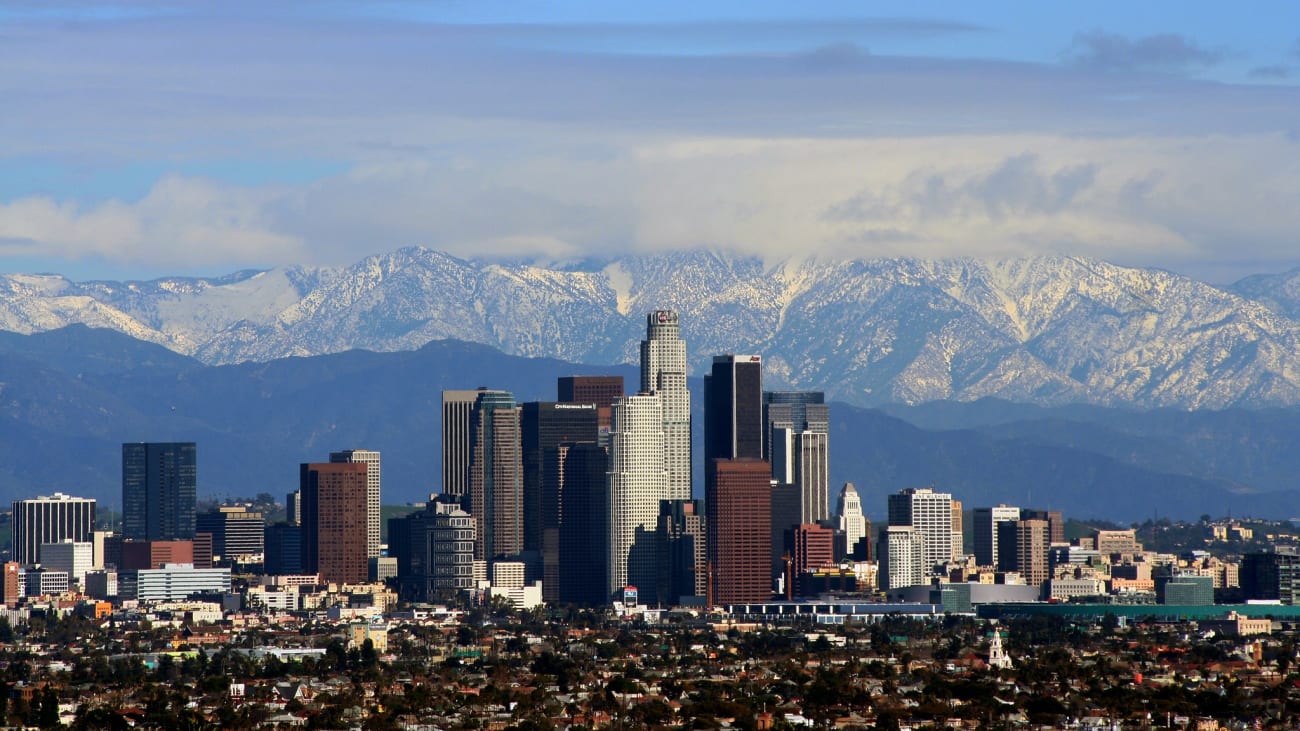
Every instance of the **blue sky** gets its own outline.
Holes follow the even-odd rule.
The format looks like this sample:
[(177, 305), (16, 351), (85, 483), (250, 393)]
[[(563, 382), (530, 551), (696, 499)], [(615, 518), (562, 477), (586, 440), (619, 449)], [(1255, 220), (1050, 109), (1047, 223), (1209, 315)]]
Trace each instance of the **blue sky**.
[(423, 245), (466, 256), (532, 257), (547, 260), (705, 246), (780, 260), (805, 257), (1082, 255), (1179, 271), (1216, 282), (1300, 265), (1300, 11), (1291, 3), (1256, 3), (1246, 12), (1210, 3), (912, 3), (238, 2), (217, 4), (165, 3), (0, 2), (0, 270), (64, 272), (76, 278), (135, 278), (293, 264), (338, 265), (403, 246)]

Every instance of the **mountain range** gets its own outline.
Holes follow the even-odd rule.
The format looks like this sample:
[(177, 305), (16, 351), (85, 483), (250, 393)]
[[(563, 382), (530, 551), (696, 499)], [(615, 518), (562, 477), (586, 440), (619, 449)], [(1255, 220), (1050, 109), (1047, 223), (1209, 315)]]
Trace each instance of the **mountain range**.
[(757, 352), (765, 355), (765, 377), (774, 385), (825, 390), (831, 398), (859, 406), (993, 399), (1050, 406), (1085, 404), (1131, 408), (1221, 409), (1288, 406), (1300, 403), (1300, 271), (1251, 277), (1229, 286), (1215, 286), (1165, 271), (1124, 267), (1096, 260), (1059, 256), (996, 261), (891, 259), (765, 263), (755, 258), (697, 251), (553, 264), (472, 261), (421, 248), (408, 248), (339, 268), (287, 267), (208, 278), (73, 282), (59, 275), (0, 275), (0, 329), (29, 335), (77, 324), (114, 330), (215, 366), (366, 349), (381, 352), (410, 351), (436, 340), (449, 339), (486, 344), (507, 354), (601, 365), (634, 362), (645, 311), (664, 307), (679, 310), (696, 374), (716, 352)]

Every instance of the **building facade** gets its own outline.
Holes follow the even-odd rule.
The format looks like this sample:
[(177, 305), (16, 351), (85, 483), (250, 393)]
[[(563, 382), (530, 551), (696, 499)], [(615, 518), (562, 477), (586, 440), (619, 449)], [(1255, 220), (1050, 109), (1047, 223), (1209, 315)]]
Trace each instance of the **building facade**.
[(647, 314), (647, 338), (641, 342), (641, 376), (640, 393), (655, 394), (661, 399), (662, 427), (664, 438), (662, 458), (666, 475), (666, 500), (688, 500), (692, 498), (691, 400), (687, 384), (687, 355), (685, 341), (681, 338), (679, 317), (675, 311), (659, 310)]
[(930, 488), (910, 488), (888, 496), (888, 526), (912, 526), (922, 538), (923, 546), (920, 569), (923, 576), (929, 576), (936, 566), (947, 563), (953, 555), (952, 506), (952, 496), (947, 493), (939, 493)]
[(771, 534), (771, 478), (770, 465), (761, 459), (713, 459), (706, 466), (707, 549), (711, 576), (711, 604), (719, 604), (767, 601), (772, 597)]
[(609, 479), (609, 523), (610, 531), (608, 577), (605, 586), (607, 598), (615, 596), (625, 587), (631, 585), (648, 594), (657, 588), (659, 551), (657, 538), (657, 525), (661, 501), (667, 499), (668, 476), (664, 458), (665, 442), (663, 401), (659, 395), (644, 393), (621, 398), (613, 407)]
[(324, 581), (335, 583), (365, 583), (368, 574), (366, 506), (367, 496), (367, 466), (361, 463), (307, 463), (300, 466), (300, 486), (303, 514), (301, 547), (303, 571), (320, 575)]
[(16, 500), (12, 502), (11, 525), (11, 559), (21, 565), (39, 564), (41, 545), (49, 543), (59, 543), (65, 540), (81, 542), (89, 541), (95, 529), (96, 500), (74, 497), (58, 492), (51, 496)]
[(250, 557), (261, 556), (265, 549), (265, 521), (262, 512), (252, 511), (243, 506), (222, 506), (217, 509), (196, 515), (196, 532), (212, 535), (212, 554), (226, 561), (238, 560), (242, 557)]
[(472, 445), (472, 431), (471, 420), (474, 406), (480, 390), (445, 390), (441, 392), (442, 415), (442, 493), (463, 498), (469, 494), (469, 474)]
[(514, 556), (524, 551), (524, 499), (520, 409), (513, 395), (506, 391), (479, 390), (471, 416), (471, 449), (469, 463), (469, 510), (475, 521), (476, 543), (476, 560), (490, 560), (505, 556)]
[(999, 565), (997, 531), (998, 524), (1004, 522), (1014, 522), (1021, 519), (1021, 511), (1019, 507), (1000, 504), (998, 506), (975, 508), (973, 512), (972, 530), (974, 556), (978, 565), (995, 567)]
[(763, 458), (771, 461), (774, 480), (778, 483), (796, 485), (800, 496), (800, 510), (799, 523), (816, 523), (830, 519), (829, 498), (829, 410), (822, 392), (768, 391), (763, 393), (764, 441)]
[(846, 546), (846, 555), (868, 561), (870, 552), (869, 539), (869, 523), (863, 513), (861, 499), (852, 482), (846, 482), (841, 491), (837, 506), (838, 528), (843, 533)]
[(136, 540), (187, 540), (194, 538), (197, 488), (196, 444), (192, 442), (168, 443), (123, 443), (122, 449), (123, 537)]
[(372, 558), (380, 556), (381, 535), (380, 516), (382, 497), (382, 484), (381, 455), (379, 451), (360, 449), (351, 449), (330, 453), (330, 463), (361, 463), (367, 466), (367, 504), (366, 511), (367, 533), (367, 557)]

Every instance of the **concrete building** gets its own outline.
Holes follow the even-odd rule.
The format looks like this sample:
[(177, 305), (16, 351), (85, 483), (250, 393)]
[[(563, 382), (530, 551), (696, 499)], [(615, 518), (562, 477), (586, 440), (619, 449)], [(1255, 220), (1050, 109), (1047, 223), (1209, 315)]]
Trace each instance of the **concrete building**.
[(684, 501), (664, 500), (661, 504), (657, 531), (660, 547), (658, 604), (670, 606), (685, 603), (702, 603), (707, 593), (708, 558), (706, 547), (706, 525), (703, 501), (695, 500)]
[(121, 542), (118, 553), (119, 559), (114, 564), (117, 568), (125, 570), (156, 569), (170, 563), (194, 564), (194, 542), (189, 540), (167, 540), (141, 541), (129, 540)]
[(982, 507), (974, 509), (972, 526), (974, 555), (978, 565), (996, 567), (998, 562), (997, 524), (1004, 522), (1014, 522), (1020, 519), (1020, 508), (1001, 504), (994, 507)]
[(197, 468), (196, 445), (192, 442), (167, 443), (123, 443), (122, 451), (123, 537), (134, 540), (189, 540), (194, 537), (197, 488)]
[[(800, 498), (798, 523), (817, 523), (830, 519), (829, 498), (829, 407), (825, 404), (823, 392), (769, 391), (763, 393), (764, 448), (762, 457), (771, 463), (774, 482), (795, 485)], [(791, 526), (781, 526), (782, 530)]]
[(441, 392), (442, 414), (442, 493), (457, 497), (466, 497), (469, 492), (469, 478), (470, 456), (472, 449), (471, 418), (480, 390), (445, 390)]
[(607, 599), (616, 596), (629, 584), (650, 594), (658, 585), (659, 552), (657, 529), (661, 501), (668, 499), (668, 473), (664, 459), (665, 439), (662, 397), (656, 394), (643, 393), (624, 397), (614, 404), (611, 437), (610, 466), (608, 476), (609, 512), (609, 555), (607, 579), (604, 586)]
[(49, 568), (26, 569), (24, 576), (26, 597), (55, 596), (69, 592), (70, 587), (70, 576), (68, 572)]
[(597, 410), (599, 436), (598, 443), (605, 444), (612, 425), (612, 404), (625, 395), (624, 380), (622, 376), (605, 375), (561, 376), (557, 381), (557, 402), (573, 404), (578, 403), (595, 405)]
[(948, 562), (953, 557), (952, 496), (947, 493), (939, 493), (930, 488), (910, 488), (888, 496), (888, 526), (912, 526), (922, 538), (923, 549), (919, 570), (923, 576), (930, 576), (935, 567)]
[(41, 565), (46, 568), (63, 571), (69, 574), (70, 580), (79, 586), (83, 584), (84, 576), (93, 568), (93, 544), (89, 542), (79, 542), (68, 539), (57, 543), (43, 544), (41, 548)]
[(302, 573), (302, 533), (301, 526), (290, 522), (282, 522), (266, 526), (264, 544), (264, 569), (267, 574), (278, 575), (294, 575)]
[(265, 521), (262, 512), (250, 511), (245, 506), (222, 506), (215, 510), (196, 515), (196, 531), (212, 535), (212, 552), (213, 556), (226, 561), (240, 560), (240, 557), (261, 557), (265, 550)]
[(893, 590), (901, 588), (928, 584), (928, 573), (922, 570), (925, 560), (925, 536), (914, 527), (909, 525), (888, 525), (880, 535), (880, 544), (877, 551), (879, 566), (878, 580), (880, 588), (884, 590)]
[(662, 455), (666, 477), (666, 500), (690, 500), (692, 496), (691, 399), (687, 384), (687, 354), (685, 341), (681, 339), (679, 317), (675, 311), (659, 310), (647, 314), (646, 339), (641, 342), (641, 380), (639, 393), (656, 394), (661, 400), (662, 428), (664, 443)]
[(65, 540), (80, 542), (89, 541), (95, 528), (96, 500), (69, 496), (59, 491), (50, 496), (16, 500), (12, 502), (11, 525), (11, 559), (23, 566), (40, 563), (40, 549), (43, 544), (60, 543)]
[(368, 574), (367, 557), (367, 466), (362, 463), (309, 463), (300, 465), (300, 489), (303, 504), (302, 543), (303, 572), (320, 574), (326, 581), (340, 583), (365, 583)]
[(720, 604), (765, 601), (772, 597), (771, 534), (771, 476), (769, 463), (759, 459), (713, 459), (706, 466), (707, 549), (712, 579), (711, 604)]
[[(196, 594), (212, 594), (229, 593), (231, 589), (231, 574), (229, 568), (196, 569), (190, 564), (168, 564), (161, 568), (141, 570), (127, 573), (133, 574), (134, 592), (132, 597), (141, 602), (180, 601)], [(123, 577), (119, 574), (119, 589)]]
[(367, 535), (367, 558), (380, 557), (381, 534), (380, 515), (382, 498), (381, 455), (379, 451), (360, 449), (349, 449), (330, 453), (330, 463), (361, 463), (366, 465), (367, 469), (366, 483), (367, 487), (366, 515)]
[(843, 486), (837, 505), (837, 527), (843, 533), (846, 546), (846, 554), (853, 558), (867, 560), (870, 555), (870, 543), (869, 538), (870, 524), (863, 513), (861, 499), (853, 483), (847, 481)]
[(505, 556), (516, 556), (524, 550), (524, 500), (520, 409), (513, 395), (504, 391), (480, 390), (471, 413), (469, 472), (469, 511), (475, 521), (476, 541), (476, 559), (492, 560)]

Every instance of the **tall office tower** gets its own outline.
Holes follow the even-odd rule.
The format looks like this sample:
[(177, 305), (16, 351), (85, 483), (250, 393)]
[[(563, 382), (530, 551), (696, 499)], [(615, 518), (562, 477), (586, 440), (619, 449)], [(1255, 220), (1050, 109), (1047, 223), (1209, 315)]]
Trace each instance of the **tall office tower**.
[(226, 561), (235, 560), (242, 556), (263, 555), (265, 546), (265, 521), (262, 513), (250, 511), (242, 506), (222, 506), (216, 510), (198, 514), (196, 518), (196, 532), (212, 534), (212, 552)]
[(302, 533), (300, 525), (287, 522), (266, 525), (265, 532), (264, 570), (269, 575), (294, 575), (302, 573)]
[(805, 572), (835, 566), (834, 547), (834, 529), (816, 524), (803, 524), (785, 532), (785, 542), (789, 547), (794, 573), (796, 577)]
[(997, 524), (998, 536), (999, 570), (1019, 572), (1027, 586), (1041, 586), (1048, 578), (1049, 544), (1050, 529), (1047, 521), (1038, 519), (1022, 519), (1014, 522), (1008, 521)]
[(1021, 520), (1032, 519), (1046, 521), (1048, 528), (1048, 544), (1065, 544), (1065, 522), (1061, 511), (1047, 510), (1023, 509), (1021, 513)]
[(640, 392), (658, 394), (662, 401), (664, 443), (662, 456), (667, 477), (667, 500), (689, 500), (692, 496), (691, 484), (692, 472), (690, 395), (687, 385), (687, 362), (685, 341), (681, 340), (678, 315), (675, 311), (659, 310), (647, 314), (647, 338), (641, 342), (641, 379)]
[(520, 410), (513, 395), (506, 391), (480, 390), (474, 403), (471, 419), (471, 449), (469, 463), (469, 510), (475, 521), (476, 560), (491, 560), (501, 556), (515, 556), (524, 550), (523, 477)]
[(58, 543), (68, 539), (79, 542), (89, 541), (94, 530), (96, 501), (92, 499), (78, 498), (57, 492), (53, 495), (12, 501), (11, 526), (11, 559), (22, 566), (40, 563), (40, 546), (46, 543)]
[(951, 500), (952, 522), (952, 551), (951, 558), (954, 560), (960, 560), (964, 555), (963, 505), (960, 500)]
[(706, 466), (707, 549), (712, 575), (712, 604), (765, 601), (772, 597), (771, 545), (771, 481), (770, 464), (758, 459), (712, 459)]
[(711, 372), (705, 378), (705, 459), (744, 459), (761, 460), (763, 456), (764, 431), (761, 381), (762, 363), (761, 355), (714, 355)]
[(845, 535), (846, 553), (851, 556), (865, 558), (863, 554), (869, 552), (869, 546), (863, 544), (868, 540), (869, 525), (863, 513), (860, 496), (852, 482), (846, 482), (842, 489), (837, 507), (838, 527)]
[(543, 531), (546, 526), (557, 528), (563, 475), (557, 471), (545, 471), (546, 452), (556, 450), (561, 443), (597, 443), (599, 435), (598, 411), (595, 403), (567, 403), (530, 402), (522, 404), (521, 417), (521, 431), (523, 490), (524, 551), (543, 551)]
[(23, 593), (20, 587), (21, 585), (20, 564), (16, 561), (12, 561), (4, 563), (4, 605), (8, 608), (12, 608), (16, 606)]
[(774, 576), (783, 575), (785, 571), (784, 555), (789, 551), (785, 539), (787, 531), (802, 524), (802, 496), (798, 485), (786, 483), (778, 483), (771, 486), (771, 544), (772, 568)]
[(829, 411), (822, 392), (763, 391), (763, 458), (771, 462), (773, 478), (777, 483), (798, 485), (800, 497), (800, 523), (814, 523), (829, 519)]
[(879, 563), (878, 578), (881, 588), (886, 590), (926, 584), (928, 572), (921, 571), (925, 561), (925, 538), (922, 533), (912, 526), (888, 525), (881, 534), (877, 552)]
[(81, 586), (84, 581), (85, 574), (92, 569), (93, 559), (93, 544), (89, 542), (79, 542), (68, 539), (62, 541), (43, 544), (41, 564), (44, 568), (67, 572), (70, 580)]
[(194, 535), (197, 485), (196, 446), (193, 442), (180, 443), (123, 443), (122, 451), (123, 535), (126, 539), (145, 540), (179, 540), (192, 539)]
[(611, 531), (610, 524), (609, 480), (610, 460), (606, 447), (588, 443), (565, 443), (552, 453), (558, 470), (564, 477), (561, 506), (556, 540), (558, 544), (558, 561), (544, 578), (542, 591), (547, 592), (546, 581), (556, 581), (558, 588), (557, 601), (589, 605), (600, 605), (609, 603), (609, 595), (605, 590), (608, 581)]
[(707, 567), (706, 532), (702, 501), (696, 500), (684, 501), (666, 500), (661, 502), (658, 529), (660, 551), (658, 599), (659, 604), (672, 605), (683, 603), (683, 598), (703, 598), (707, 591)]
[(350, 449), (330, 453), (330, 463), (364, 463), (367, 467), (367, 505), (366, 509), (367, 529), (367, 558), (380, 557), (381, 533), (380, 519), (381, 507), (381, 452), (361, 449)]
[(923, 539), (922, 563), (919, 569), (922, 576), (929, 576), (937, 565), (948, 563), (953, 554), (952, 511), (952, 496), (947, 493), (936, 493), (932, 488), (910, 488), (888, 496), (888, 525), (893, 526), (913, 526)]
[(598, 427), (601, 435), (608, 435), (611, 425), (613, 403), (624, 395), (624, 380), (622, 376), (574, 376), (560, 377), (557, 382), (557, 403), (587, 403), (596, 405), (598, 417)]
[(463, 498), (469, 494), (469, 473), (472, 448), (472, 433), (471, 418), (475, 402), (482, 390), (442, 390), (442, 493)]
[(368, 577), (366, 504), (367, 500), (367, 466), (363, 463), (307, 463), (300, 466), (300, 488), (303, 512), (302, 533), (302, 563), (304, 573), (319, 573), (327, 583), (364, 583)]
[(998, 524), (1004, 522), (1014, 522), (1021, 519), (1021, 511), (1019, 507), (1000, 504), (998, 506), (977, 508), (974, 510), (972, 530), (974, 555), (978, 565), (998, 567), (999, 563), (998, 542)]
[(1300, 605), (1300, 554), (1292, 547), (1275, 546), (1269, 550), (1250, 552), (1243, 555), (1240, 567), (1240, 583), (1244, 598), (1250, 600), (1277, 601), (1285, 605)]
[(286, 521), (298, 526), (301, 522), (301, 496), (299, 491), (295, 490), (286, 494)]
[(658, 394), (642, 394), (622, 398), (614, 404), (611, 437), (609, 485), (610, 534), (608, 580), (605, 586), (608, 598), (630, 585), (650, 595), (658, 585), (658, 565), (657, 524), (661, 500), (667, 499), (668, 475), (663, 457), (666, 437), (663, 400)]

